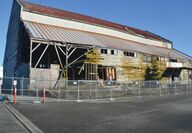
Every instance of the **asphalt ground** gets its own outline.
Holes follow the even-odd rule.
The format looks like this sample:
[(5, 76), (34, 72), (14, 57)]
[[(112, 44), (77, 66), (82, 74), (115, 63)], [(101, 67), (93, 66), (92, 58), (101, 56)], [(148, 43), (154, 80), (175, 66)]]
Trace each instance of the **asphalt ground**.
[(46, 133), (192, 133), (192, 94), (180, 94), (174, 96), (143, 99), (127, 100), (122, 100), (107, 102), (57, 102), (53, 103), (37, 104), (21, 103), (13, 106), (18, 110), (32, 122), (41, 130)]

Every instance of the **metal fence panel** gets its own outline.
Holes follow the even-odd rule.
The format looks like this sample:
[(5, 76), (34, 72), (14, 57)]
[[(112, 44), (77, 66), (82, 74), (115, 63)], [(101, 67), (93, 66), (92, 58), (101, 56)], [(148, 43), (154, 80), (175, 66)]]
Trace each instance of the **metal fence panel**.
[(43, 89), (45, 89), (46, 101), (76, 100), (74, 101), (83, 100), (88, 100), (93, 99), (91, 100), (102, 99), (108, 99), (112, 100), (117, 98), (134, 97), (140, 97), (159, 96), (176, 94), (183, 93), (187, 93), (192, 91), (192, 82), (184, 81), (173, 83), (157, 81), (98, 81), (76, 80), (43, 80), (23, 78), (3, 77), (5, 78), (0, 79), (2, 82), (1, 90), (3, 95), (7, 95), (11, 100), (13, 99), (14, 89), (13, 83), (16, 79), (17, 83), (16, 87), (17, 89), (17, 95), (19, 101), (26, 101), (31, 102), (38, 101), (42, 101), (43, 95)]

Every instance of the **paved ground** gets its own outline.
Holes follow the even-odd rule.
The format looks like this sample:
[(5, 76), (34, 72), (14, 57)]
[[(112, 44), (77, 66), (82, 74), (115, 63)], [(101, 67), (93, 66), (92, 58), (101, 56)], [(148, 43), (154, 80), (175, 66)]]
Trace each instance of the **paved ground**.
[(13, 114), (11, 114), (7, 108), (0, 102), (0, 133), (29, 133), (29, 131), (15, 118)]
[(192, 133), (192, 94), (188, 94), (186, 95), (181, 95), (166, 97), (156, 98), (145, 100), (126, 101), (118, 102), (120, 101), (115, 102), (89, 103), (63, 102), (54, 103), (38, 104), (24, 104), (24, 103), (13, 106), (17, 109), (25, 116), (30, 119), (33, 123), (46, 133), (83, 133)]

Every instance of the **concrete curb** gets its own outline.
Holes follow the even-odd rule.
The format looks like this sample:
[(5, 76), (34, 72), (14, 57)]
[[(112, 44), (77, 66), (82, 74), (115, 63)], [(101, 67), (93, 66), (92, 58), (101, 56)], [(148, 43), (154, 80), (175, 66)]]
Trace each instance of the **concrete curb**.
[[(94, 99), (90, 100), (90, 99), (85, 100), (81, 100), (80, 102), (85, 103), (106, 103), (119, 102), (138, 101), (136, 102), (143, 101), (152, 101), (156, 99), (162, 99), (171, 97), (180, 96), (191, 94), (192, 94), (192, 93), (181, 93), (175, 94), (175, 93), (173, 94), (166, 95), (156, 96), (158, 95), (154, 96), (142, 96), (138, 97), (140, 96), (128, 97), (116, 98), (112, 99), (108, 98), (110, 99)], [(79, 101), (74, 101), (77, 102)]]
[(13, 107), (4, 102), (2, 102), (5, 107), (10, 111), (19, 122), (21, 122), (21, 123), (29, 132), (34, 133), (43, 133), (43, 131), (42, 131), (29, 120), (19, 112)]

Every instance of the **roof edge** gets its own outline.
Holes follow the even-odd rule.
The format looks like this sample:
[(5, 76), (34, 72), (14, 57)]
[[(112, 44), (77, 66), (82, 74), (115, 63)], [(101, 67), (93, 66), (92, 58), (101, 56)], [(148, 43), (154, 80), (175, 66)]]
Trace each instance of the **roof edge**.
[(180, 53), (188, 57), (189, 58), (191, 58), (190, 60), (192, 61), (192, 57), (192, 56), (189, 55), (181, 51), (174, 48), (172, 49), (175, 50), (175, 51)]
[[(172, 42), (151, 32), (148, 32), (137, 28), (131, 27), (124, 25), (113, 22), (110, 22), (110, 21), (98, 18), (86, 15), (73, 12), (65, 10), (47, 6), (41, 5), (34, 3), (28, 2), (24, 0), (16, 0), (22, 5), (23, 9), (23, 10), (34, 13), (38, 13), (40, 14), (49, 16), (59, 18), (68, 19), (73, 21), (77, 21), (85, 23), (93, 24), (99, 26), (105, 27), (117, 30), (131, 34), (133, 34), (137, 36), (142, 36), (147, 39), (157, 40), (158, 41), (171, 43), (172, 45)], [(54, 15), (54, 13), (50, 14), (51, 13), (46, 11), (49, 10), (53, 10), (60, 13), (61, 16), (57, 15), (59, 16)], [(37, 7), (41, 8), (37, 10), (32, 9), (35, 7)], [(63, 13), (63, 14), (67, 14), (66, 16), (62, 16), (61, 14)], [(40, 12), (44, 9), (45, 9), (44, 12)], [(70, 15), (73, 17), (66, 17)], [(86, 21), (86, 18), (90, 20)], [(83, 18), (85, 19), (81, 19), (81, 17)], [(98, 23), (99, 20), (100, 23)], [(95, 20), (96, 22), (94, 22)]]

